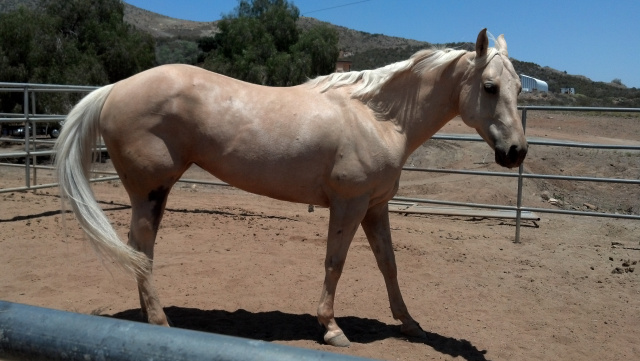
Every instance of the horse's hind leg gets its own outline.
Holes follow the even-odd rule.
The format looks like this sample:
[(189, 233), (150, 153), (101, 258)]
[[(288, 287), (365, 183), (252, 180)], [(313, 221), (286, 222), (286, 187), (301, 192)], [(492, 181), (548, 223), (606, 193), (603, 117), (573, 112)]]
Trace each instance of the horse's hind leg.
[[(166, 188), (160, 187), (142, 196), (131, 196), (132, 210), (132, 216), (129, 237), (129, 244), (134, 248), (146, 254), (149, 259), (153, 260), (154, 254), (154, 247), (157, 231), (162, 217), (170, 187)], [(137, 280), (142, 312), (146, 315), (149, 323), (154, 324), (168, 326), (168, 320), (164, 312), (154, 285), (151, 271), (147, 275), (139, 276)]]
[(362, 222), (363, 231), (364, 230), (377, 261), (378, 266), (383, 276), (387, 290), (393, 318), (402, 321), (401, 331), (405, 334), (409, 336), (425, 337), (426, 335), (417, 322), (411, 317), (403, 300), (397, 279), (397, 268), (392, 245), (387, 203), (386, 202), (368, 210)]

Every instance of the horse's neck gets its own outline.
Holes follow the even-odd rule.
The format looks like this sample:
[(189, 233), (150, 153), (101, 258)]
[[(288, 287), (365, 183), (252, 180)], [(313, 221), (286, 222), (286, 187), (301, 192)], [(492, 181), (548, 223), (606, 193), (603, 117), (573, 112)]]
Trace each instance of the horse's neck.
[(458, 105), (457, 88), (460, 81), (460, 75), (458, 75), (452, 67), (438, 74), (424, 75), (420, 76), (412, 72), (408, 71), (394, 79), (382, 88), (379, 94), (369, 101), (369, 105), (381, 120), (391, 121), (395, 123), (405, 135), (407, 141), (406, 148), (406, 157), (432, 136), (450, 120), (458, 114)]

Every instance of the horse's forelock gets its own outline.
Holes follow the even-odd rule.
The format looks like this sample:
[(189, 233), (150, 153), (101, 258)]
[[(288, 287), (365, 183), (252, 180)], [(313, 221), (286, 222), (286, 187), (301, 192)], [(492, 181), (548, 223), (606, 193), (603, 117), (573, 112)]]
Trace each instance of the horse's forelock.
[(476, 57), (471, 58), (470, 61), (474, 67), (481, 69), (487, 66), (496, 55), (505, 56), (505, 54), (500, 50), (494, 47), (495, 48), (489, 48), (487, 52), (484, 56), (480, 57), (474, 56)]

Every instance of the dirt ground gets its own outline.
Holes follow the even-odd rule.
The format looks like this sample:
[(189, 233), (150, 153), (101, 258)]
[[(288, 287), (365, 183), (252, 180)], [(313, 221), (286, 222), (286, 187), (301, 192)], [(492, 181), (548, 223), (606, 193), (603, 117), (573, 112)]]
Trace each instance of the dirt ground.
[[(322, 344), (315, 313), (322, 285), (328, 210), (319, 208), (310, 214), (306, 205), (274, 201), (231, 188), (178, 183), (172, 192), (157, 240), (154, 273), (160, 296), (175, 327), (232, 335), (307, 348), (387, 360), (632, 360), (640, 357), (640, 221), (540, 213), (540, 222), (523, 222), (522, 243), (514, 243), (515, 221), (476, 217), (391, 214), (391, 221), (401, 286), (409, 311), (428, 333), (427, 340), (407, 339), (400, 334), (398, 322), (392, 319), (383, 281), (363, 232), (359, 230), (350, 249), (336, 299), (336, 317), (353, 345), (339, 350)], [(56, 188), (0, 194), (0, 299), (63, 310), (140, 321), (135, 281), (96, 257), (71, 214), (61, 214)], [(524, 206), (640, 214), (640, 188), (636, 186), (527, 179), (524, 190)], [(640, 118), (622, 116), (529, 112), (527, 133), (531, 137), (617, 144), (639, 144)], [(640, 179), (640, 153), (533, 146), (525, 163), (526, 172)], [(515, 205), (516, 181), (508, 178), (404, 172), (399, 192), (401, 196)], [(455, 143), (432, 139), (409, 160), (409, 166), (503, 171), (493, 163), (493, 154), (484, 143)], [(95, 184), (95, 194), (123, 240), (127, 235), (130, 212), (126, 193), (117, 180)], [(0, 189), (24, 185), (24, 169), (0, 167)], [(470, 132), (456, 119), (444, 128), (445, 133)], [(38, 183), (52, 182), (52, 170), (38, 170)], [(190, 169), (187, 178), (212, 179), (198, 169)], [(108, 169), (108, 162), (97, 167)]]

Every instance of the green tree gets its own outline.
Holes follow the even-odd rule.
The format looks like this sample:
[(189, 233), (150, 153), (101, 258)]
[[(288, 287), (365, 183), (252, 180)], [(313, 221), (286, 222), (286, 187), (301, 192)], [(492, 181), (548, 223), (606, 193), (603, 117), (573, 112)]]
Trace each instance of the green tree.
[(624, 86), (624, 84), (623, 84), (621, 79), (620, 78), (616, 78), (612, 80), (611, 83), (614, 84), (621, 86)]
[(338, 36), (336, 31), (328, 27), (320, 27), (301, 33), (296, 24), (300, 11), (291, 3), (286, 0), (239, 0), (237, 7), (218, 24), (220, 31), (214, 38), (203, 38), (198, 43), (201, 51), (209, 51), (203, 67), (223, 74), (254, 83), (275, 86), (286, 86), (298, 84), (313, 76), (330, 73), (334, 69), (338, 54)]
[[(40, 0), (40, 5), (34, 9), (22, 7), (13, 12), (0, 14), (0, 81), (12, 82), (99, 85), (117, 81), (153, 66), (155, 62), (154, 42), (150, 36), (139, 31), (123, 22), (124, 6), (120, 0)], [(39, 111), (62, 112), (75, 102), (69, 95), (59, 94), (46, 94), (38, 98)], [(2, 111), (15, 111), (17, 106), (22, 103), (21, 94), (0, 94)]]
[(318, 25), (301, 34), (299, 40), (292, 48), (294, 52), (298, 54), (298, 57), (307, 57), (309, 65), (308, 75), (313, 76), (329, 74), (335, 70), (336, 63), (339, 53), (337, 46), (339, 40), (337, 31), (326, 25)]
[(87, 53), (96, 57), (102, 64), (107, 75), (109, 82), (115, 82), (155, 65), (155, 53), (154, 42), (150, 35), (137, 30), (123, 21), (124, 13), (124, 3), (120, 0), (41, 0), (45, 13), (54, 19), (56, 30), (69, 40), (75, 43), (78, 50), (83, 53)]
[(198, 43), (194, 41), (177, 39), (166, 40), (162, 39), (157, 41), (156, 46), (156, 60), (158, 64), (166, 64), (179, 63), (195, 65), (197, 62), (201, 52), (198, 48)]
[[(28, 9), (21, 7), (15, 12), (8, 14), (0, 14), (0, 80), (10, 82), (22, 82), (27, 80), (29, 75), (29, 64), (30, 52), (34, 38), (38, 28), (39, 19), (35, 18)], [(33, 21), (28, 21), (31, 17)]]

